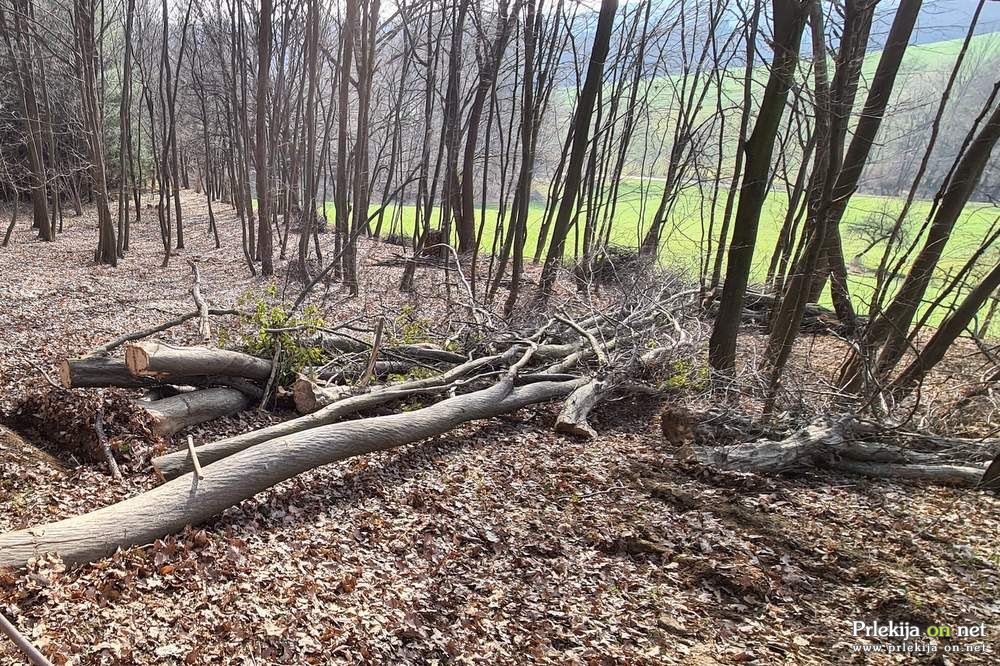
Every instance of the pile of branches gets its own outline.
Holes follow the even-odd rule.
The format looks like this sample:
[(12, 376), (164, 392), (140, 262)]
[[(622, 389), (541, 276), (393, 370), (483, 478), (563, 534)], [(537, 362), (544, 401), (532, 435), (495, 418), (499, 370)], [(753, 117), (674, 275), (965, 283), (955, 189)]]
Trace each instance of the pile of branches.
[[(0, 565), (21, 566), (38, 554), (56, 552), (68, 562), (93, 561), (128, 545), (143, 544), (201, 522), (273, 485), (321, 465), (426, 439), (468, 422), (508, 413), (529, 405), (556, 400), (564, 401), (555, 429), (587, 438), (596, 434), (587, 419), (598, 403), (624, 391), (656, 391), (641, 381), (661, 366), (692, 357), (700, 343), (700, 322), (692, 318), (697, 289), (676, 291), (676, 283), (656, 290), (636, 288), (615, 305), (587, 312), (544, 314), (531, 327), (514, 329), (471, 300), (467, 305), (477, 342), (460, 352), (415, 345), (382, 348), (378, 334), (370, 342), (345, 335), (320, 332), (317, 343), (342, 356), (368, 353), (366, 369), (348, 391), (335, 391), (309, 377), (318, 400), (310, 413), (272, 426), (153, 458), (153, 467), (166, 481), (159, 487), (98, 511), (58, 522), (0, 535)], [(65, 365), (64, 372), (76, 386), (88, 368), (125, 381), (153, 382), (158, 385), (203, 385), (230, 378), (259, 381), (277, 365), (227, 350), (176, 347), (156, 342), (133, 342), (126, 343), (123, 360), (95, 354)], [(420, 364), (420, 376), (382, 385), (375, 382), (380, 355), (382, 362)], [(402, 400), (418, 398), (424, 406), (414, 410), (392, 411)], [(381, 409), (390, 413), (362, 418), (357, 417)], [(179, 394), (196, 395), (214, 387)], [(334, 362), (325, 370), (336, 373)]]
[[(803, 332), (815, 334), (835, 334), (843, 336), (849, 333), (849, 327), (842, 322), (833, 310), (814, 303), (808, 303), (804, 309), (800, 326)], [(742, 315), (742, 322), (767, 328), (779, 302), (778, 298), (772, 294), (751, 290), (747, 290)], [(719, 300), (722, 291), (721, 287), (706, 294), (703, 300), (703, 305), (711, 316), (717, 315)], [(868, 319), (860, 315), (855, 321), (862, 326)]]

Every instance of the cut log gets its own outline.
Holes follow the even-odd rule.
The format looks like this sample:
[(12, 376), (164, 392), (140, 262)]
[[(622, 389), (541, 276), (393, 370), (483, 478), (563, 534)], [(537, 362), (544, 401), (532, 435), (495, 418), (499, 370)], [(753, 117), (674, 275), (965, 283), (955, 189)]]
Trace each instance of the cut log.
[(204, 478), (198, 480), (193, 473), (175, 479), (149, 491), (94, 512), (53, 523), (0, 535), (0, 566), (24, 567), (31, 556), (54, 552), (70, 563), (88, 562), (113, 554), (117, 548), (150, 543), (161, 537), (201, 523), (232, 506), (284, 480), (321, 465), (418, 441), (449, 431), (464, 422), (496, 416), (536, 403), (564, 397), (587, 381), (583, 379), (564, 382), (538, 382), (515, 388), (509, 377), (486, 389), (457, 396), (416, 411), (327, 425), (263, 443), (204, 467)]
[[(455, 380), (480, 369), (489, 367), (502, 357), (492, 356), (473, 360), (437, 376), (410, 382), (347, 398), (327, 406), (314, 413), (261, 429), (199, 446), (198, 452), (202, 465), (207, 465), (243, 450), (269, 440), (288, 436), (313, 428), (333, 423), (346, 416), (382, 405), (407, 396), (440, 393), (448, 390)], [(153, 458), (151, 462), (158, 473), (165, 478), (172, 478), (191, 470), (190, 462), (185, 452), (176, 452)]]
[(354, 391), (350, 386), (339, 385), (321, 386), (306, 377), (300, 376), (293, 385), (293, 397), (296, 410), (299, 414), (310, 414), (335, 402), (349, 397)]
[(145, 341), (125, 346), (125, 362), (130, 372), (134, 375), (144, 377), (195, 376), (202, 375), (238, 377), (260, 381), (266, 381), (271, 371), (271, 363), (269, 359), (263, 359), (239, 352), (203, 347), (182, 347), (156, 341)]
[(222, 386), (238, 390), (258, 401), (264, 393), (260, 387), (241, 377), (223, 376), (186, 376), (167, 374), (156, 377), (139, 377), (132, 374), (123, 360), (97, 356), (62, 360), (60, 367), (60, 381), (65, 388), (85, 388), (106, 387), (155, 389), (164, 385), (203, 387)]
[(114, 387), (127, 388), (150, 388), (162, 382), (150, 377), (137, 377), (129, 371), (123, 360), (105, 357), (96, 356), (62, 360), (60, 367), (60, 377), (62, 385), (66, 388)]
[(591, 411), (598, 403), (605, 393), (606, 385), (605, 380), (591, 380), (573, 392), (566, 400), (563, 408), (556, 420), (555, 431), (561, 432), (589, 439), (596, 437), (598, 433), (588, 424), (588, 417)]
[(242, 411), (250, 406), (250, 399), (240, 391), (227, 388), (209, 388), (179, 394), (175, 396), (151, 402), (137, 402), (152, 418), (155, 431), (161, 435), (170, 436), (186, 427)]

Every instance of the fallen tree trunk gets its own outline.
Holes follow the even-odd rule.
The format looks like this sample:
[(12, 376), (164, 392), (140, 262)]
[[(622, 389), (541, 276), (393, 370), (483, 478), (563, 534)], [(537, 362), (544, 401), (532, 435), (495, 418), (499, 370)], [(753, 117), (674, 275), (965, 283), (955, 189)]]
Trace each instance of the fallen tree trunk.
[(265, 382), (271, 373), (271, 361), (239, 352), (203, 347), (182, 347), (156, 341), (145, 341), (125, 346), (125, 362), (128, 369), (133, 375), (144, 377), (195, 376), (201, 375), (239, 377)]
[(905, 464), (866, 462), (853, 460), (840, 460), (832, 463), (830, 467), (858, 475), (888, 478), (927, 481), (944, 485), (975, 487), (983, 477), (984, 469), (979, 467), (942, 464)]
[(851, 416), (811, 424), (782, 440), (761, 439), (729, 447), (693, 449), (694, 459), (721, 469), (746, 472), (783, 473), (817, 467), (823, 467), (865, 475), (901, 479), (920, 480), (951, 485), (976, 486), (983, 479), (985, 468), (970, 464), (949, 462), (944, 455), (911, 451), (886, 444), (862, 441), (864, 437), (877, 436), (877, 428), (872, 424), (859, 422)]
[[(487, 368), (500, 360), (500, 355), (475, 359), (434, 377), (408, 382), (348, 398), (331, 404), (313, 413), (261, 429), (197, 447), (199, 459), (205, 465), (274, 438), (283, 437), (332, 423), (346, 416), (412, 395), (439, 393), (448, 389), (454, 381), (481, 368)], [(165, 478), (172, 478), (191, 470), (190, 457), (184, 452), (176, 452), (153, 458), (151, 462), (158, 473)]]
[(249, 408), (251, 401), (245, 394), (234, 389), (224, 388), (209, 388), (184, 393), (150, 402), (137, 402), (152, 418), (154, 430), (159, 434), (169, 436), (189, 426), (236, 413)]
[(126, 388), (149, 388), (170, 380), (166, 379), (162, 381), (149, 377), (139, 377), (132, 374), (123, 360), (99, 356), (68, 359), (61, 361), (59, 373), (62, 385), (67, 388), (115, 387)]
[(97, 356), (62, 360), (60, 367), (60, 381), (65, 388), (102, 388), (106, 387), (154, 389), (165, 385), (203, 387), (220, 386), (236, 389), (253, 399), (259, 400), (264, 393), (260, 387), (241, 377), (214, 376), (182, 376), (169, 374), (157, 377), (138, 377), (132, 374), (123, 360)]
[(89, 562), (112, 554), (117, 548), (150, 543), (163, 536), (203, 522), (234, 505), (286, 479), (325, 464), (422, 440), (445, 432), (465, 422), (503, 414), (531, 404), (561, 398), (587, 382), (587, 378), (561, 382), (537, 382), (516, 388), (510, 376), (490, 388), (454, 397), (416, 411), (322, 426), (255, 446), (203, 467), (204, 478), (198, 479), (192, 472), (130, 499), (93, 512), (54, 523), (0, 535), (0, 566), (24, 567), (29, 558), (54, 551), (69, 563)]

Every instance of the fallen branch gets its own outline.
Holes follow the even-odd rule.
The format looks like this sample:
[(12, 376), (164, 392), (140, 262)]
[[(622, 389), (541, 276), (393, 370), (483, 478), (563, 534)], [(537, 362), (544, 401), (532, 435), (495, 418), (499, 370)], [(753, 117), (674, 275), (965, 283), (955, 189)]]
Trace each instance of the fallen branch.
[(94, 422), (94, 429), (97, 436), (99, 445), (107, 463), (111, 474), (114, 480), (120, 482), (123, 478), (119, 467), (115, 459), (103, 427), (103, 411), (100, 407), (95, 413)]
[(188, 261), (194, 273), (194, 280), (191, 290), (191, 294), (198, 310), (199, 320), (199, 334), (203, 344), (209, 345), (211, 339), (211, 332), (209, 322), (209, 308), (207, 303), (202, 296), (200, 289), (200, 272), (198, 266), (192, 259)]
[(36, 666), (52, 666), (51, 662), (34, 647), (14, 626), (1, 612), (0, 615), (0, 628), (30, 660)]
[[(209, 464), (248, 448), (276, 438), (289, 436), (303, 431), (332, 423), (346, 416), (413, 395), (441, 393), (449, 389), (455, 381), (480, 369), (488, 367), (501, 360), (500, 355), (473, 360), (435, 377), (413, 381), (351, 397), (335, 402), (311, 414), (198, 447), (199, 455), (203, 463)], [(190, 471), (192, 465), (185, 452), (173, 452), (155, 458), (151, 461), (158, 474), (168, 479)]]
[[(200, 311), (196, 310), (150, 328), (122, 335), (110, 341), (91, 350), (86, 356), (99, 356), (106, 355), (115, 349), (129, 342), (137, 341), (155, 334), (163, 332), (177, 326), (181, 325), (194, 318), (203, 315)], [(229, 309), (216, 309), (208, 308), (208, 315), (240, 315), (240, 311)]]

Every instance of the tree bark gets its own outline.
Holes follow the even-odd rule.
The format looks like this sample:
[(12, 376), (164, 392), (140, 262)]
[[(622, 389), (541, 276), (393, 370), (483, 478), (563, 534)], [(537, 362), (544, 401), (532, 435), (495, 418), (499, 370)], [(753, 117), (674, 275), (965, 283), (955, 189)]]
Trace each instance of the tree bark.
[(127, 345), (125, 349), (125, 363), (132, 374), (139, 377), (156, 377), (209, 375), (218, 376), (239, 377), (266, 382), (271, 372), (271, 360), (264, 359), (233, 351), (203, 347), (181, 347), (155, 341), (146, 341)]
[(570, 228), (579, 193), (583, 166), (589, 141), (591, 121), (597, 96), (602, 84), (603, 71), (609, 52), (611, 35), (619, 0), (602, 0), (587, 75), (577, 103), (573, 125), (573, 140), (566, 172), (565, 186), (552, 231), (552, 236), (540, 280), (539, 291), (541, 296), (546, 297), (551, 294), (559, 265), (563, 259), (566, 237)]
[(152, 418), (155, 432), (168, 437), (186, 427), (236, 413), (248, 409), (252, 401), (241, 392), (231, 388), (207, 388), (149, 402), (138, 403)]
[(798, 56), (806, 14), (797, 0), (774, 0), (774, 55), (769, 78), (761, 102), (755, 126), (745, 146), (746, 161), (737, 210), (733, 224), (733, 236), (729, 246), (726, 277), (719, 311), (709, 343), (710, 364), (716, 371), (732, 371), (735, 365), (737, 335), (754, 252), (762, 205), (767, 195), (771, 160), (775, 141), (782, 117)]
[(593, 380), (575, 390), (566, 400), (563, 408), (557, 418), (555, 426), (556, 431), (581, 437), (590, 440), (598, 435), (588, 422), (588, 418), (591, 411), (601, 400), (605, 392), (606, 382), (599, 380)]
[[(480, 368), (487, 368), (501, 357), (484, 357), (466, 363), (438, 376), (414, 381), (351, 397), (330, 404), (313, 413), (258, 430), (225, 439), (198, 447), (198, 455), (203, 464), (211, 463), (268, 440), (289, 436), (313, 428), (333, 423), (345, 416), (382, 405), (404, 397), (420, 394), (438, 393), (447, 389), (453, 381)], [(175, 452), (154, 458), (151, 462), (156, 470), (167, 479), (190, 471), (190, 462), (185, 452)]]

